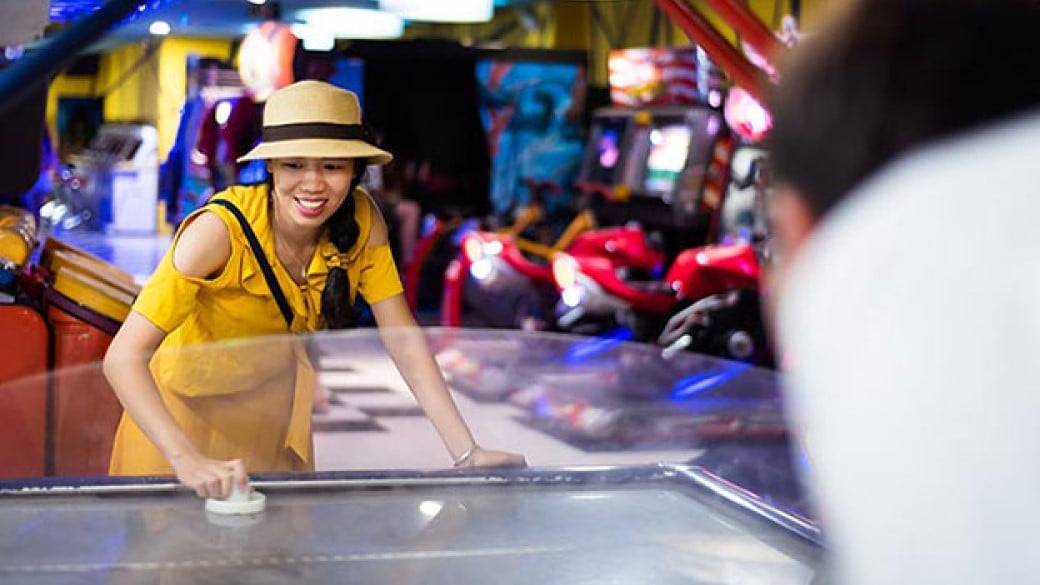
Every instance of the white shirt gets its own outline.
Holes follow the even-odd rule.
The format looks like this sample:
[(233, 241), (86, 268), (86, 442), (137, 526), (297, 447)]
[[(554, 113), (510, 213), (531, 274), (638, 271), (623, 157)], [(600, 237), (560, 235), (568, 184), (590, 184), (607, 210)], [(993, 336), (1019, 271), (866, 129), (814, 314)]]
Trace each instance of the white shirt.
[(807, 441), (826, 531), (837, 553), (839, 582), (879, 584), (1024, 583), (1040, 578), (1040, 112), (924, 149), (883, 169), (828, 215), (794, 262), (780, 301), (780, 339), (794, 363), (787, 377), (795, 422)]

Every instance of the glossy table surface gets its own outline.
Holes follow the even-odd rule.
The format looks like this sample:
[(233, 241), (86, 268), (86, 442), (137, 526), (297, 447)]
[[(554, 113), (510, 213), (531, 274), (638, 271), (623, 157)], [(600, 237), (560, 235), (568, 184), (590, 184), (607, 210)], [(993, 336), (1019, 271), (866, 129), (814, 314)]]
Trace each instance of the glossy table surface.
[(0, 583), (282, 583), (295, 580), (312, 583), (812, 583), (823, 557), (813, 525), (789, 516), (697, 467), (647, 466), (637, 468), (533, 469), (486, 474), (400, 472), (369, 476), (343, 473), (261, 479), (254, 484), (269, 497), (266, 511), (257, 516), (217, 517), (204, 511), (201, 500), (163, 479), (126, 481), (7, 483), (0, 494)]

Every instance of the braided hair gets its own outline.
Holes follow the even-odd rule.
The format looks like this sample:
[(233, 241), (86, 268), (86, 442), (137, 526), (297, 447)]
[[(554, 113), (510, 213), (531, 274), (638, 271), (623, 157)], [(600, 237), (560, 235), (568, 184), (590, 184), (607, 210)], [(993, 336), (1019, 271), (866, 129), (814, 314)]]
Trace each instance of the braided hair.
[[(321, 300), (321, 317), (327, 329), (349, 329), (357, 326), (358, 316), (350, 297), (350, 281), (346, 270), (340, 266), (329, 269)], [(354, 174), (344, 201), (330, 217), (326, 224), (329, 231), (329, 238), (340, 252), (346, 252), (356, 244), (360, 234), (360, 228), (355, 217), (356, 205), (353, 195), (360, 183), (367, 164), (367, 159), (354, 159)]]

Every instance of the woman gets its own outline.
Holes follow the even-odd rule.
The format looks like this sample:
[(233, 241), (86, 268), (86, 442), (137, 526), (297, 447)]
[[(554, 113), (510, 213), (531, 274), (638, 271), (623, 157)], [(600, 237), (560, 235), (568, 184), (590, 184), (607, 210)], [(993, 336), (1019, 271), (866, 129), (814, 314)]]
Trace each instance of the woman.
[(262, 142), (240, 160), (265, 160), (272, 180), (267, 185), (231, 187), (185, 220), (168, 253), (143, 290), (105, 357), (104, 371), (125, 409), (115, 440), (109, 472), (122, 475), (174, 474), (201, 497), (226, 498), (235, 484), (245, 488), (247, 471), (305, 471), (314, 469), (310, 431), (313, 373), (293, 342), (274, 342), (260, 353), (251, 344), (223, 344), (218, 351), (193, 351), (191, 345), (217, 340), (351, 327), (354, 297), (359, 292), (370, 305), (389, 353), (440, 435), (456, 466), (524, 465), (522, 456), (479, 448), (462, 419), (402, 295), (402, 289), (387, 243), (387, 227), (368, 196), (358, 186), (366, 164), (385, 164), (393, 157), (366, 141), (356, 95), (321, 82), (303, 81), (279, 90), (266, 102)]

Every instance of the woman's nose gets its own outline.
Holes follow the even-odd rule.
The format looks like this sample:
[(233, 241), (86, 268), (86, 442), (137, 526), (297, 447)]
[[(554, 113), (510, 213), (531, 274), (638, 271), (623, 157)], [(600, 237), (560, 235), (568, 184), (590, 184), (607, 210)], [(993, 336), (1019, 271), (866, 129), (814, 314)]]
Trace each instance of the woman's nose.
[(315, 168), (311, 167), (306, 169), (301, 184), (301, 188), (310, 191), (318, 191), (323, 190), (325, 185), (324, 176), (320, 168)]

